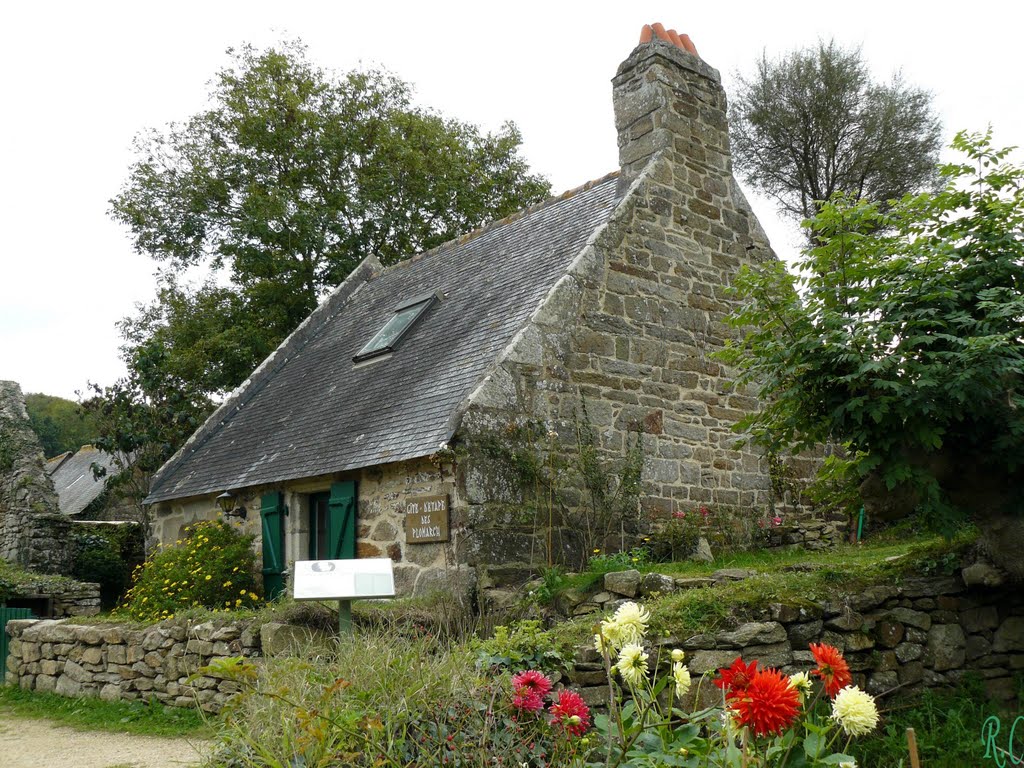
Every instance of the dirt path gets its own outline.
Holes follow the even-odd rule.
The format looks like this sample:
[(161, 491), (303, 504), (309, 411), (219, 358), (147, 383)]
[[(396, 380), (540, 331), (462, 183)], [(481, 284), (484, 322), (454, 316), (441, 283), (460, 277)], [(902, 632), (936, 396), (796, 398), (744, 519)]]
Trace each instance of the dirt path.
[(41, 720), (16, 717), (0, 709), (0, 764), (5, 768), (141, 768), (182, 768), (199, 765), (206, 743), (178, 738), (168, 738), (90, 731), (80, 731)]

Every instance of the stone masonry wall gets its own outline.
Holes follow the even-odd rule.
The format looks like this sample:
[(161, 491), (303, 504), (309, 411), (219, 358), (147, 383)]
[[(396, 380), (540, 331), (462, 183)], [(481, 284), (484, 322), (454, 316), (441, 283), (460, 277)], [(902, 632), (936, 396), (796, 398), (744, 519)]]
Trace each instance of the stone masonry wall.
[[(1024, 671), (1024, 593), (1012, 586), (987, 587), (980, 583), (968, 588), (960, 577), (904, 578), (899, 584), (872, 586), (861, 593), (820, 602), (802, 601), (798, 604), (769, 604), (757, 614), (713, 634), (659, 638), (658, 645), (684, 648), (691, 673), (695, 678), (729, 665), (738, 656), (780, 669), (788, 674), (809, 669), (814, 665), (808, 643), (826, 642), (842, 650), (853, 674), (853, 682), (875, 695), (956, 684), (969, 674), (983, 678), (987, 697), (1008, 702), (1017, 694), (1015, 676)], [(655, 573), (643, 577), (636, 571), (607, 574), (604, 591), (592, 596), (575, 608), (578, 613), (609, 612), (626, 599), (642, 598), (643, 594), (705, 587), (717, 582), (751, 577), (752, 572), (726, 568), (709, 578), (675, 579)], [(607, 704), (608, 691), (602, 665), (592, 647), (580, 648), (572, 678), (590, 703)]]
[[(605, 458), (622, 457), (635, 429), (643, 429), (643, 523), (704, 507), (767, 522), (780, 517), (787, 530), (778, 543), (826, 545), (843, 535), (841, 520), (816, 520), (799, 502), (799, 493), (781, 491), (767, 458), (759, 450), (741, 446), (733, 425), (760, 405), (751, 392), (736, 390), (731, 372), (710, 358), (735, 333), (724, 321), (733, 304), (727, 290), (741, 267), (775, 258), (765, 235), (732, 176), (725, 98), (717, 72), (695, 57), (657, 41), (637, 48), (621, 67), (614, 81), (624, 198), (607, 223), (594, 237), (473, 397), (462, 423), (461, 438), (467, 441), (528, 417), (542, 420), (568, 450), (576, 444), (575, 423), (583, 403)], [(512, 509), (522, 499), (513, 477), (492, 474), (466, 491), (473, 518), (485, 521), (470, 532), (479, 553), (504, 552), (508, 562), (546, 551), (534, 520), (517, 520)], [(817, 460), (798, 458), (788, 460), (790, 486), (813, 474)], [(466, 476), (487, 475), (486, 457), (469, 456)]]
[(57, 495), (46, 472), (42, 447), (31, 427), (20, 387), (16, 382), (0, 381), (0, 558), (20, 567), (48, 574), (67, 572), (70, 551), (66, 544), (71, 523), (59, 511)]
[[(461, 545), (465, 529), (466, 508), (461, 490), (456, 482), (454, 465), (424, 458), (372, 467), (354, 473), (305, 479), (276, 486), (248, 489), (236, 502), (246, 507), (248, 516), (242, 526), (245, 531), (257, 537), (256, 548), (260, 551), (261, 524), (259, 512), (261, 495), (273, 490), (284, 491), (287, 508), (285, 556), (288, 563), (308, 559), (309, 533), (309, 494), (329, 490), (333, 481), (356, 479), (358, 496), (357, 529), (357, 557), (390, 557), (395, 563), (396, 590), (400, 596), (421, 595), (439, 589), (467, 595), (473, 588), (475, 576), (471, 570), (457, 565), (456, 551)], [(411, 497), (449, 494), (451, 541), (444, 543), (407, 544), (405, 529), (405, 505)], [(220, 513), (213, 496), (155, 505), (153, 528), (156, 539), (165, 545), (171, 545), (185, 534), (185, 527), (202, 520), (216, 519)]]

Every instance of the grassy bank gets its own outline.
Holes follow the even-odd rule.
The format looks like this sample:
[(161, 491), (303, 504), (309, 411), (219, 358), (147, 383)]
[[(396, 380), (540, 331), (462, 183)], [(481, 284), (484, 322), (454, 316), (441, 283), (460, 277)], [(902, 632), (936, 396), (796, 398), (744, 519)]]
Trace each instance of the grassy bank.
[(203, 715), (196, 710), (164, 706), (158, 703), (106, 701), (95, 698), (69, 698), (48, 693), (30, 692), (7, 686), (0, 686), (0, 708), (6, 717), (46, 719), (59, 724), (79, 729), (168, 737), (211, 738), (215, 730)]

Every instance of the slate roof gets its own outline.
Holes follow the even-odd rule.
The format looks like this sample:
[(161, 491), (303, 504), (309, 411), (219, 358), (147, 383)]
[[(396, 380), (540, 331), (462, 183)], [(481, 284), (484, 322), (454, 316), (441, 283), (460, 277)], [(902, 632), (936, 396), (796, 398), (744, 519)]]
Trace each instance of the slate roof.
[[(86, 445), (72, 455), (68, 453), (50, 459), (47, 463), (47, 471), (58, 495), (60, 512), (66, 515), (74, 516), (80, 513), (103, 492), (107, 479), (118, 472), (110, 455), (90, 445)], [(106, 469), (108, 474), (98, 479), (94, 478), (92, 467), (94, 463)]]
[[(154, 478), (147, 504), (321, 475), (433, 454), (454, 435), (461, 405), (582, 249), (595, 229), (607, 220), (618, 200), (616, 173), (584, 187), (374, 274), (361, 283), (359, 273), (371, 266), (366, 261), (211, 417)], [(435, 290), (444, 294), (411, 329), (392, 355), (356, 366), (351, 358), (386, 323), (399, 303)]]

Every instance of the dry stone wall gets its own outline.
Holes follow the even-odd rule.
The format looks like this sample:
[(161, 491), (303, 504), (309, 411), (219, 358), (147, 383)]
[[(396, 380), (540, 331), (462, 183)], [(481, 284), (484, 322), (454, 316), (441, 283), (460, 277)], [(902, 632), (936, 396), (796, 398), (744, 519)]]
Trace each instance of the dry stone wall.
[(101, 589), (99, 584), (75, 581), (67, 578), (57, 578), (40, 576), (37, 580), (20, 581), (16, 584), (3, 584), (0, 590), (3, 594), (0, 604), (6, 604), (11, 607), (30, 607), (38, 616), (44, 605), (49, 605), (49, 616), (58, 618), (76, 616), (94, 616), (101, 612)]
[[(802, 601), (798, 604), (775, 603), (719, 632), (658, 639), (658, 645), (684, 648), (691, 674), (697, 677), (729, 665), (738, 656), (789, 672), (806, 671), (814, 665), (807, 645), (812, 642), (828, 643), (843, 651), (852, 671), (855, 684), (876, 695), (960, 683), (968, 674), (982, 678), (988, 698), (1007, 701), (1016, 697), (1016, 676), (1024, 672), (1024, 596), (1018, 588), (1007, 586), (988, 587), (981, 583), (968, 587), (960, 577), (906, 578), (898, 584), (873, 586), (856, 595), (818, 602)], [(577, 615), (612, 611), (624, 600), (641, 598), (647, 594), (697, 588), (753, 576), (752, 572), (739, 569), (722, 569), (710, 577), (679, 579), (630, 571), (607, 574), (603, 591), (580, 602), (573, 610)], [(606, 704), (609, 697), (602, 666), (593, 648), (580, 648), (572, 678), (592, 705)]]
[(155, 625), (140, 629), (114, 624), (78, 625), (56, 620), (16, 620), (8, 622), (7, 631), (11, 638), (6, 668), (6, 682), (21, 688), (70, 696), (97, 696), (106, 700), (157, 700), (168, 705), (187, 707), (198, 706), (207, 711), (219, 711), (229, 696), (238, 691), (237, 683), (212, 676), (191, 677), (203, 666), (219, 658), (258, 655), (260, 646), (259, 635), (244, 624)]

